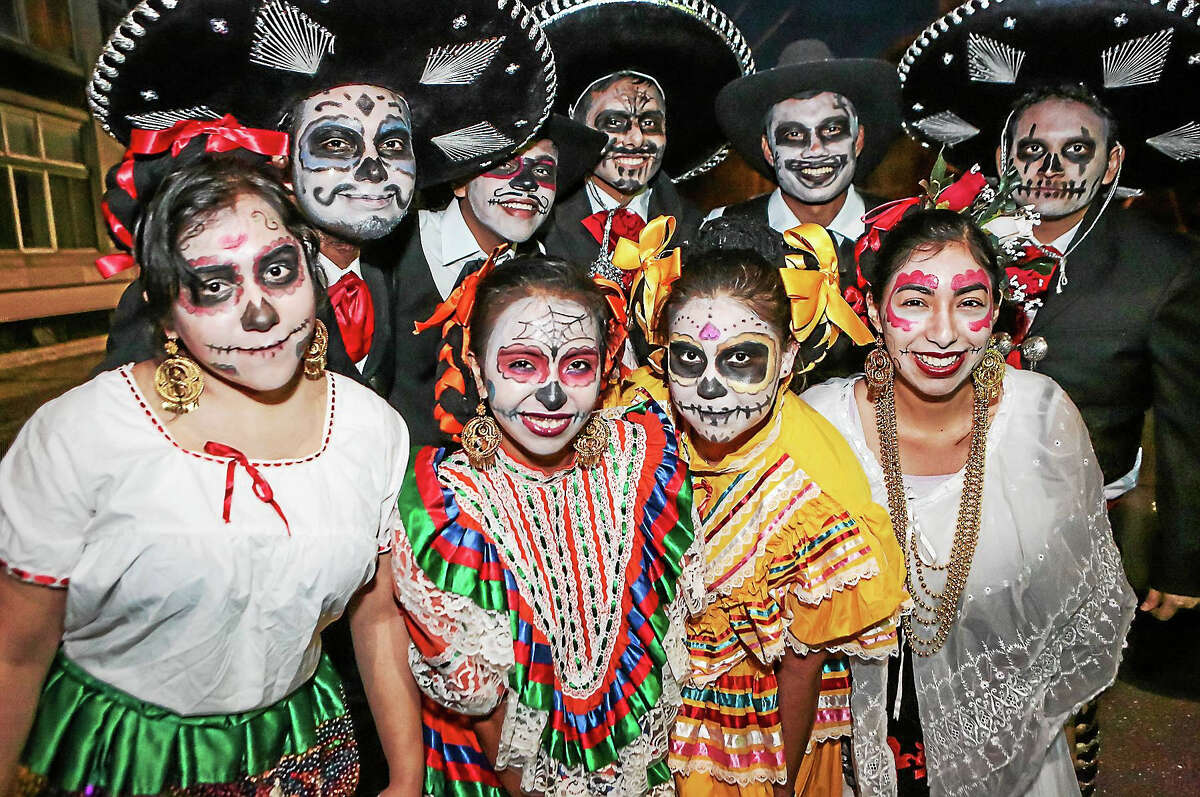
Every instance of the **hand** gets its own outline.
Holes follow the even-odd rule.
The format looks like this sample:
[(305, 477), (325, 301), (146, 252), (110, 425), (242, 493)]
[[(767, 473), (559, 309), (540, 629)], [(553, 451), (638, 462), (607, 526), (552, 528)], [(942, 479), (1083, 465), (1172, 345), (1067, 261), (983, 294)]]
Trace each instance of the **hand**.
[(1140, 610), (1150, 612), (1157, 620), (1164, 621), (1171, 619), (1179, 609), (1193, 609), (1200, 605), (1200, 597), (1194, 597), (1161, 592), (1152, 588), (1140, 606)]

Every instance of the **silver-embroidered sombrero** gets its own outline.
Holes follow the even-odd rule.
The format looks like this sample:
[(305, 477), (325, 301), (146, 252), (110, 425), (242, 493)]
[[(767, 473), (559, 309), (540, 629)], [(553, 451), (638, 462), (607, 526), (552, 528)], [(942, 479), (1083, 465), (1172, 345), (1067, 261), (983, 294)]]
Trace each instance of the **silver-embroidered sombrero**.
[(588, 86), (598, 79), (620, 70), (630, 70), (654, 77), (665, 93), (668, 140), (662, 169), (677, 182), (697, 176), (721, 163), (728, 149), (717, 122), (712, 101), (717, 90), (730, 81), (754, 71), (753, 54), (739, 29), (725, 14), (704, 0), (546, 0), (533, 9), (554, 50), (560, 84), (556, 110), (563, 114)]
[(965, 168), (976, 162), (991, 172), (1009, 107), (1021, 94), (1041, 85), (1084, 83), (1114, 114), (1127, 155), (1121, 182), (1143, 187), (1180, 179), (1180, 168), (1200, 163), (1200, 3), (1193, 0), (969, 0), (928, 26), (909, 47), (898, 67), (906, 131), (927, 146), (947, 146), (947, 158)]
[(106, 42), (86, 92), (93, 113), (111, 135), (126, 144), (132, 128), (164, 129), (181, 119), (233, 116), (249, 127), (279, 127), (292, 103), (338, 84), (367, 83), (384, 86), (404, 95), (412, 110), (420, 184), (444, 182), (475, 171), (501, 151), (520, 147), (528, 142), (550, 113), (556, 86), (555, 60), (544, 35), (520, 0), (334, 0), (143, 0), (128, 14)]

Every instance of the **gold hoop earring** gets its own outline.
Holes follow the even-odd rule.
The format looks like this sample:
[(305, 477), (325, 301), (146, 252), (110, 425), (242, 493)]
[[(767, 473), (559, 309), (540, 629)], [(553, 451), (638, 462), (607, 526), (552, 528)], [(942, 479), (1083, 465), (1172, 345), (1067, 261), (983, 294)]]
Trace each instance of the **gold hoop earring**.
[(460, 434), (461, 442), (469, 463), (475, 470), (484, 470), (492, 465), (501, 441), (501, 431), (495, 419), (487, 414), (485, 404), (481, 401), (476, 407), (476, 415), (466, 422)]
[(1005, 372), (1005, 360), (996, 346), (988, 345), (983, 356), (972, 372), (972, 377), (976, 391), (983, 397), (985, 401), (990, 402), (998, 396)]
[(203, 372), (197, 364), (185, 355), (179, 353), (178, 345), (174, 339), (167, 338), (163, 348), (168, 356), (155, 370), (154, 382), (156, 392), (162, 400), (162, 410), (177, 414), (186, 414), (197, 408), (204, 385)]
[(877, 337), (875, 346), (867, 356), (864, 368), (868, 388), (872, 395), (876, 395), (892, 386), (894, 378), (894, 369), (893, 364), (881, 337)]
[(573, 442), (573, 447), (576, 453), (578, 461), (584, 468), (591, 469), (599, 465), (608, 446), (609, 434), (608, 426), (598, 413), (593, 413)]
[(326, 327), (320, 319), (316, 319), (313, 334), (304, 357), (304, 375), (306, 379), (317, 381), (323, 377), (327, 359), (328, 341), (328, 335)]

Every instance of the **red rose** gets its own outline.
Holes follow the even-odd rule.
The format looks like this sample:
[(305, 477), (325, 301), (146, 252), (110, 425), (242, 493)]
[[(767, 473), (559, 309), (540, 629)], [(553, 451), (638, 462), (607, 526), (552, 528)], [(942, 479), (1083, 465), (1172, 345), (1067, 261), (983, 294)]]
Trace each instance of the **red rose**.
[(937, 207), (945, 205), (949, 210), (960, 212), (969, 207), (987, 184), (986, 180), (982, 173), (976, 169), (972, 169), (964, 174), (956, 181), (939, 192), (937, 196)]

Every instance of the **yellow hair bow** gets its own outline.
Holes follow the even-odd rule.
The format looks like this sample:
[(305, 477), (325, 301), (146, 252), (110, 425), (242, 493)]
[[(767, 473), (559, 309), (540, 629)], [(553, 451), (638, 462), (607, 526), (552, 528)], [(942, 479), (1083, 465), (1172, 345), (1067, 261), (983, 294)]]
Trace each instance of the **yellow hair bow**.
[(680, 276), (681, 260), (678, 247), (665, 252), (676, 227), (675, 217), (663, 215), (651, 220), (642, 231), (637, 242), (622, 238), (617, 242), (612, 258), (614, 264), (623, 270), (637, 272), (631, 289), (629, 311), (645, 335), (647, 342), (654, 343), (656, 337), (655, 332), (662, 310), (670, 293), (671, 284)]
[(830, 324), (822, 342), (828, 347), (837, 339), (839, 331), (844, 332), (859, 345), (866, 345), (874, 340), (870, 331), (845, 300), (840, 292), (837, 251), (830, 234), (818, 224), (805, 223), (784, 232), (784, 241), (791, 247), (813, 255), (818, 261), (818, 270), (806, 269), (803, 255), (786, 255), (790, 267), (779, 269), (785, 290), (791, 301), (791, 324), (793, 337), (804, 343), (825, 319)]

